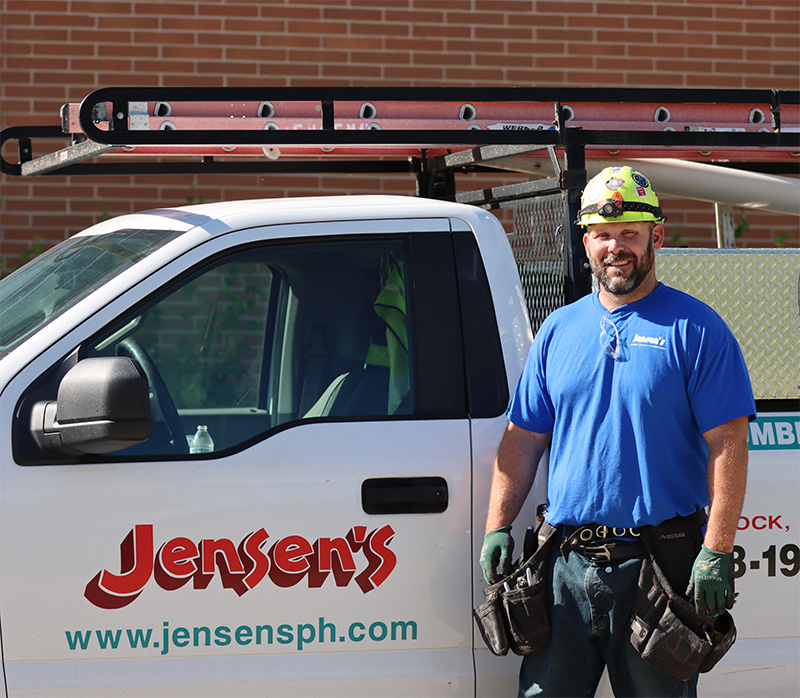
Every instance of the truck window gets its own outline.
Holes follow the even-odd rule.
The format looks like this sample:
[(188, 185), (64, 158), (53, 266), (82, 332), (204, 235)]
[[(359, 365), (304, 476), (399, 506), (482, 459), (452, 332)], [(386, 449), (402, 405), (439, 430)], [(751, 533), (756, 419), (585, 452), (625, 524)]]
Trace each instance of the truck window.
[(0, 283), (0, 359), (35, 332), (105, 283), (159, 247), (180, 235), (179, 231), (125, 229), (97, 235), (76, 236), (54, 247), (16, 271)]
[(147, 442), (112, 455), (123, 456), (189, 454), (191, 439), (199, 425), (207, 426), (217, 452), (237, 448), (274, 428), (298, 420), (337, 418), (387, 417), (413, 413), (405, 244), (401, 241), (366, 242), (351, 240), (274, 245), (241, 251), (207, 265), (91, 342), (89, 356), (128, 355), (141, 364), (150, 384), (153, 435)]

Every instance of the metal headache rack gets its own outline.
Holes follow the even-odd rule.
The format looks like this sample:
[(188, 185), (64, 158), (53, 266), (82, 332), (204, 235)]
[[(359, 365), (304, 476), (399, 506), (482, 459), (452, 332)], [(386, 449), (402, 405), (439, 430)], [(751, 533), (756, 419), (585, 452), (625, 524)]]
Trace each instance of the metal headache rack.
[[(713, 89), (517, 87), (161, 87), (147, 88), (111, 87), (93, 91), (79, 104), (63, 105), (60, 126), (13, 126), (0, 131), (0, 145), (17, 141), (17, 162), (0, 157), (0, 171), (18, 177), (81, 175), (355, 173), (405, 173), (416, 177), (416, 194), (492, 208), (515, 207), (513, 246), (546, 241), (562, 250), (566, 300), (586, 293), (590, 277), (582, 254), (582, 232), (574, 223), (587, 177), (586, 159), (615, 162), (637, 159), (707, 163), (771, 174), (798, 174), (800, 155), (800, 91)], [(523, 182), (458, 193), (456, 173), (524, 174)], [(54, 139), (68, 139), (66, 147), (42, 155), (33, 153), (43, 142), (51, 148)], [(541, 260), (544, 252), (530, 250), (533, 259)], [(538, 230), (533, 239), (517, 231)], [(534, 280), (543, 272), (528, 265)], [(796, 198), (792, 189), (784, 198)]]

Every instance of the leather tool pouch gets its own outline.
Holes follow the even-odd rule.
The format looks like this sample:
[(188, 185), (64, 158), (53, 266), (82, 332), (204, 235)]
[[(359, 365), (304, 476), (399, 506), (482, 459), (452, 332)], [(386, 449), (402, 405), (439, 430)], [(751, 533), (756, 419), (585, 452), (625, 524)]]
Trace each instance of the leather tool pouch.
[(509, 649), (509, 639), (505, 621), (500, 589), (495, 586), (484, 590), (486, 601), (472, 611), (482, 637), (488, 648), (497, 656), (505, 656)]
[[(732, 616), (727, 611), (717, 618), (713, 626), (705, 624), (696, 613), (694, 605), (680, 594), (676, 594), (653, 553), (647, 534), (643, 530), (642, 537), (648, 553), (643, 562), (638, 585), (638, 591), (630, 621), (632, 645), (650, 665), (662, 672), (684, 681), (690, 679), (698, 672), (708, 672), (722, 658), (736, 639), (736, 631)], [(684, 587), (688, 584), (688, 576)]]
[(480, 632), (488, 648), (497, 656), (505, 656), (509, 650), (519, 655), (529, 654), (542, 649), (549, 643), (550, 635), (549, 600), (549, 557), (556, 541), (557, 529), (544, 522), (539, 531), (540, 546), (530, 557), (516, 565), (512, 573), (499, 582), (483, 590), (486, 601), (472, 611)]

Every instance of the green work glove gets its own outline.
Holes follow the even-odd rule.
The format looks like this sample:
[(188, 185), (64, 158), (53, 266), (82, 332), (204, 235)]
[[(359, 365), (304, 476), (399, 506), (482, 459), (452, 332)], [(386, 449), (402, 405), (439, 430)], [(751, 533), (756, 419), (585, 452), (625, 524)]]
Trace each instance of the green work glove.
[(725, 553), (712, 550), (703, 545), (694, 563), (687, 593), (688, 598), (693, 596), (696, 611), (705, 622), (711, 623), (727, 609), (732, 609), (734, 602), (734, 576), (731, 553)]
[(500, 581), (501, 575), (497, 573), (497, 566), (500, 565), (502, 575), (506, 575), (512, 572), (512, 557), (514, 546), (514, 541), (510, 533), (512, 527), (507, 525), (492, 531), (485, 535), (480, 557), (480, 563), (486, 583), (490, 585)]

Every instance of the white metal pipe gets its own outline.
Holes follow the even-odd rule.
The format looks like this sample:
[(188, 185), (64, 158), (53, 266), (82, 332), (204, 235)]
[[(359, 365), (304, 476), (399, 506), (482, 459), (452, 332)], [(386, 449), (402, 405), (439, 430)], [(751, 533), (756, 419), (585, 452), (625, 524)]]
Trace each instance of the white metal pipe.
[[(607, 166), (629, 165), (640, 171), (652, 180), (658, 193), (684, 198), (747, 208), (764, 210), (800, 216), (800, 180), (701, 163), (676, 159), (633, 159), (621, 160), (586, 158), (587, 173), (590, 178)], [(549, 158), (515, 157), (484, 163), (494, 167), (552, 177), (553, 171)]]

